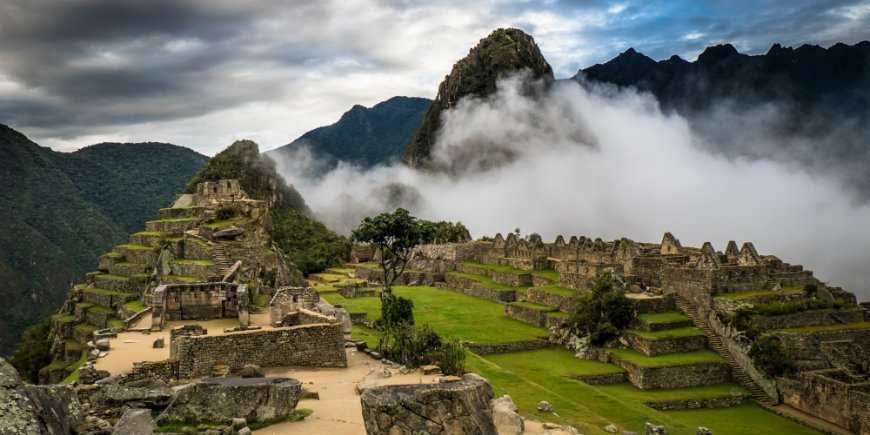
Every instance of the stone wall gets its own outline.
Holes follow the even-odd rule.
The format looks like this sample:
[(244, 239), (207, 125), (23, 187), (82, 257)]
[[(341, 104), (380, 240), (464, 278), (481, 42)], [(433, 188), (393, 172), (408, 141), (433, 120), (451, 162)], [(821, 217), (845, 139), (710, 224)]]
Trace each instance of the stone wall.
[(825, 370), (801, 373), (797, 379), (787, 378), (778, 378), (778, 384), (783, 395), (783, 402), (793, 407), (828, 421), (853, 432), (863, 434), (870, 433), (870, 381), (854, 384), (846, 383), (833, 378), (842, 370)]
[(398, 385), (370, 388), (365, 390), (361, 396), (362, 410), (366, 431), (370, 434), (414, 434), (418, 433), (437, 434), (497, 435), (489, 402), (493, 399), (493, 391), (487, 380), (475, 374), (465, 374), (460, 382), (436, 384)]
[(179, 379), (178, 372), (178, 363), (171, 360), (164, 360), (162, 361), (152, 361), (134, 362), (133, 367), (131, 371), (119, 377), (120, 382), (124, 384), (144, 380), (160, 379), (167, 382)]
[(435, 284), (440, 288), (445, 288), (465, 294), (489, 300), (500, 303), (506, 303), (516, 301), (516, 292), (511, 290), (498, 290), (483, 286), (475, 280), (454, 275), (446, 274), (445, 277), (446, 284)]
[(827, 331), (820, 331), (809, 333), (793, 333), (782, 331), (776, 331), (771, 333), (782, 341), (789, 355), (794, 359), (799, 370), (818, 370), (831, 368), (826, 354), (821, 351), (823, 342), (846, 340), (850, 340), (856, 343), (870, 343), (870, 329), (857, 329), (853, 330)]
[(302, 309), (310, 309), (316, 306), (320, 299), (319, 293), (309, 287), (283, 287), (276, 290), (269, 303), (270, 319), (271, 324), (275, 325), (282, 322), (284, 318), (288, 313)]
[(218, 336), (183, 337), (171, 342), (170, 359), (177, 362), (179, 377), (184, 379), (211, 375), (214, 366), (219, 364), (228, 366), (232, 370), (239, 370), (246, 364), (254, 364), (264, 367), (287, 366), (345, 367), (347, 363), (344, 348), (344, 340), (341, 324), (316, 324), (277, 329), (245, 331)]
[(568, 376), (572, 379), (578, 380), (589, 385), (606, 385), (620, 383), (624, 382), (628, 380), (626, 371), (619, 373), (615, 373), (599, 375), (570, 376)]
[(152, 301), (152, 327), (161, 328), (166, 320), (204, 320), (217, 318), (238, 317), (241, 324), (247, 326), (249, 318), (249, 306), (250, 302), (246, 285), (233, 283), (215, 282), (211, 283), (169, 284), (159, 286), (155, 289)]
[(638, 388), (644, 389), (676, 388), (718, 384), (728, 380), (729, 372), (728, 366), (724, 363), (704, 363), (659, 367), (642, 367), (628, 361), (613, 357), (613, 363), (627, 371), (629, 381)]
[(526, 292), (526, 300), (534, 303), (548, 306), (567, 312), (571, 307), (571, 298), (553, 293), (550, 293), (543, 290), (539, 290), (533, 287)]
[(769, 330), (795, 328), (809, 326), (814, 326), (831, 325), (839, 323), (850, 323), (864, 321), (864, 313), (859, 309), (853, 310), (844, 310), (832, 311), (834, 310), (808, 311), (783, 315), (766, 317), (762, 316), (754, 317), (752, 323), (761, 330)]
[(745, 398), (742, 393), (734, 393), (729, 395), (704, 399), (692, 399), (656, 402), (644, 402), (644, 405), (657, 410), (680, 410), (710, 408), (725, 408), (742, 404)]
[(635, 303), (636, 312), (640, 314), (649, 313), (657, 313), (676, 310), (675, 300), (673, 294), (667, 294), (660, 297), (654, 297), (632, 298)]
[(537, 326), (543, 327), (546, 323), (546, 319), (548, 311), (541, 310), (516, 304), (507, 304), (505, 307), (505, 315), (512, 318)]
[(683, 352), (687, 352), (702, 349), (706, 347), (707, 343), (706, 337), (702, 335), (694, 336), (656, 339), (651, 339), (628, 333), (623, 335), (633, 349), (647, 356), (656, 356), (670, 353)]
[(529, 287), (533, 286), (532, 274), (518, 274), (507, 272), (491, 271), (489, 276), (491, 276), (494, 282), (498, 284), (522, 287)]
[(516, 352), (534, 350), (550, 347), (550, 343), (544, 340), (532, 340), (528, 341), (519, 341), (500, 343), (464, 343), (463, 347), (472, 352), (478, 355), (487, 355), (492, 354)]

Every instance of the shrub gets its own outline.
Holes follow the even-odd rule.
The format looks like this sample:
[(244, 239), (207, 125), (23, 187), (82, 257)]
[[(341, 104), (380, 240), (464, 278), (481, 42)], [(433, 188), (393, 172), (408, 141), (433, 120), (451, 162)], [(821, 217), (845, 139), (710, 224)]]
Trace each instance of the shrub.
[(461, 375), (464, 371), (466, 355), (458, 340), (453, 338), (444, 340), (433, 330), (427, 325), (420, 327), (415, 327), (407, 323), (400, 323), (382, 331), (377, 349), (386, 359), (411, 367), (417, 367), (427, 364), (437, 364), (445, 374)]
[(386, 294), (382, 299), (381, 306), (381, 318), (375, 322), (375, 326), (380, 329), (388, 329), (403, 324), (414, 325), (413, 306), (412, 300), (390, 294)]
[(806, 284), (803, 289), (804, 293), (807, 297), (813, 298), (817, 296), (818, 292), (818, 286), (815, 284)]
[(9, 362), (17, 369), (22, 379), (28, 382), (35, 384), (39, 382), (39, 370), (43, 367), (51, 363), (51, 356), (50, 352), (51, 342), (49, 336), (51, 325), (50, 320), (46, 319), (27, 328), (23, 333), (21, 339), (16, 346), (9, 358)]
[(795, 371), (794, 362), (787, 353), (781, 341), (775, 337), (767, 335), (760, 337), (754, 341), (749, 351), (749, 355), (755, 365), (766, 374), (771, 377), (789, 374)]

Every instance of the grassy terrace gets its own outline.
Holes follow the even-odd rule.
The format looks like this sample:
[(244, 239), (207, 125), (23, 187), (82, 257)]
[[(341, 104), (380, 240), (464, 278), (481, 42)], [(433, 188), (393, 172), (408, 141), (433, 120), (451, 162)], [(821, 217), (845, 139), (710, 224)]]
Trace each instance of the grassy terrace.
[(83, 324), (78, 324), (73, 327), (75, 329), (85, 333), (92, 333), (98, 329), (94, 326), (86, 323), (81, 323)]
[(143, 236), (147, 236), (162, 237), (167, 236), (169, 233), (157, 231), (142, 231), (140, 232), (134, 233), (133, 235)]
[(677, 311), (668, 311), (670, 312), (638, 314), (637, 319), (646, 323), (654, 324), (665, 323), (673, 323), (690, 321), (691, 319), (685, 315)]
[(112, 251), (102, 255), (109, 258), (119, 258), (123, 257), (123, 254), (120, 253), (115, 251)]
[(78, 284), (75, 288), (82, 291), (92, 293), (104, 295), (115, 296), (120, 296), (125, 297), (130, 296), (134, 296), (133, 294), (129, 293), (120, 292), (112, 290), (105, 289), (93, 287), (92, 288), (88, 288), (87, 284)]
[(132, 311), (137, 312), (144, 310), (146, 308), (142, 301), (138, 299), (124, 303), (124, 307), (127, 309)]
[(486, 270), (516, 274), (530, 274), (546, 278), (559, 283), (560, 276), (559, 272), (553, 269), (535, 270), (526, 270), (515, 268), (510, 266), (506, 266), (487, 264), (471, 261), (464, 261), (459, 264), (475, 267)]
[[(233, 224), (244, 221), (244, 219), (239, 217), (225, 220), (215, 220), (205, 224), (202, 226), (215, 230), (219, 230), (227, 227)], [(181, 219), (184, 220), (198, 220), (196, 217), (191, 219)]]
[[(504, 316), (504, 305), (455, 292), (443, 290), (427, 286), (418, 286), (410, 287), (398, 286), (393, 288), (395, 295), (411, 299), (414, 303), (415, 323), (419, 325), (428, 324), (440, 334), (478, 343), (496, 343), (527, 340), (548, 336), (548, 330)], [(380, 298), (374, 297), (345, 299), (335, 292), (320, 295), (333, 304), (338, 304), (347, 308), (349, 312), (366, 312), (370, 322), (380, 318)]]
[(52, 314), (52, 319), (63, 323), (69, 323), (75, 321), (76, 317), (74, 315), (63, 313), (57, 313), (53, 315)]
[(510, 303), (510, 305), (542, 311), (556, 311), (556, 308), (551, 307), (546, 305), (539, 304), (531, 302), (524, 301), (522, 302), (514, 302)]
[(196, 277), (183, 276), (177, 275), (167, 275), (164, 280), (170, 283), (192, 283), (201, 282), (202, 280)]
[[(754, 291), (731, 293), (725, 293), (717, 294), (716, 297), (734, 300), (751, 299), (751, 298), (767, 296), (775, 296), (779, 294), (771, 290), (758, 290)], [(796, 287), (782, 288), (782, 294), (798, 294), (803, 293), (803, 289)]]
[(159, 248), (142, 245), (134, 244), (122, 244), (124, 245), (119, 245), (115, 247), (117, 248), (121, 248), (129, 250), (141, 250), (154, 251), (159, 250)]
[(683, 328), (678, 328), (654, 332), (647, 332), (632, 330), (625, 331), (626, 333), (648, 339), (656, 340), (663, 339), (686, 337), (703, 336), (704, 334), (700, 329), (693, 327), (681, 327)]
[(189, 218), (176, 218), (164, 219), (149, 221), (150, 222), (184, 222), (199, 221), (200, 219), (196, 217), (191, 217)]
[[(524, 416), (576, 426), (580, 432), (588, 434), (604, 434), (603, 428), (610, 423), (616, 424), (620, 430), (642, 431), (645, 421), (665, 425), (670, 434), (694, 434), (697, 426), (708, 426), (714, 433), (793, 434), (801, 435), (816, 433), (802, 426), (768, 412), (751, 403), (731, 408), (682, 411), (655, 411), (642, 403), (717, 397), (746, 390), (736, 385), (724, 384), (698, 387), (641, 391), (627, 382), (613, 385), (591, 386), (565, 377), (613, 373), (621, 371), (618, 367), (593, 361), (574, 359), (569, 351), (561, 349), (546, 349), (533, 351), (490, 355), (484, 357), (469, 355), (467, 369), (479, 373), (490, 380), (496, 396), (510, 394)], [(555, 414), (536, 411), (536, 403), (545, 399), (553, 405)]]
[(610, 349), (611, 354), (618, 358), (645, 367), (653, 368), (658, 367), (686, 365), (701, 363), (716, 363), (725, 361), (719, 355), (712, 351), (706, 349), (689, 352), (674, 353), (652, 357), (649, 357), (630, 349)]
[(784, 329), (780, 330), (783, 332), (796, 333), (807, 333), (833, 331), (849, 330), (862, 329), (870, 329), (870, 322), (866, 321), (847, 323), (818, 326), (811, 326), (795, 328)]
[(491, 289), (505, 291), (519, 291), (524, 292), (528, 289), (522, 287), (512, 286), (500, 284), (493, 282), (492, 278), (487, 276), (481, 275), (463, 273), (455, 271), (452, 271), (447, 274), (474, 280), (483, 286)]
[(105, 307), (99, 306), (95, 306), (91, 308), (90, 307), (89, 311), (92, 311), (110, 315), (115, 313), (115, 311)]
[(270, 301), (271, 297), (269, 294), (263, 293), (259, 293), (254, 299), (253, 303), (255, 306), (263, 308), (267, 306)]
[(537, 287), (533, 289), (540, 291), (566, 297), (571, 297), (576, 296), (580, 294), (588, 294), (585, 292), (579, 292), (575, 290), (564, 287), (557, 285), (549, 285), (551, 286)]

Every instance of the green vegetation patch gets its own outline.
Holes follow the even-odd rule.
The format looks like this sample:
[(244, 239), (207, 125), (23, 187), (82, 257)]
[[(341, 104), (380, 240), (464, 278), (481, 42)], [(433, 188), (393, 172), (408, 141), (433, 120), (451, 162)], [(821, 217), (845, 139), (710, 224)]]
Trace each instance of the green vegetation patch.
[(139, 312), (145, 309), (146, 309), (146, 307), (142, 302), (140, 299), (134, 299), (136, 300), (129, 301), (124, 304), (124, 307), (130, 311)]
[(109, 258), (119, 258), (123, 257), (123, 254), (120, 253), (115, 251), (111, 251), (113, 252), (109, 252), (102, 255)]
[(154, 231), (142, 231), (140, 232), (135, 233), (132, 235), (141, 236), (160, 237), (164, 237), (170, 234), (166, 232)]
[(71, 314), (61, 313), (57, 313), (53, 315), (52, 314), (52, 319), (59, 322), (66, 323), (70, 323), (74, 321), (75, 321), (76, 317), (75, 316)]
[(188, 222), (199, 221), (200, 219), (196, 217), (191, 217), (187, 218), (176, 218), (164, 219), (149, 221), (150, 222), (158, 222), (162, 223), (167, 222)]
[(556, 311), (556, 308), (551, 307), (546, 305), (539, 304), (531, 302), (524, 301), (522, 302), (513, 302), (508, 305), (517, 306), (530, 309), (541, 311), (545, 311), (549, 312), (552, 311)]
[(156, 247), (145, 246), (147, 245), (129, 244), (117, 245), (116, 248), (121, 249), (131, 250), (150, 251), (157, 251), (160, 249)]
[(105, 314), (110, 315), (115, 313), (115, 311), (105, 307), (99, 306), (94, 306), (88, 311), (93, 311)]
[(547, 316), (552, 317), (565, 318), (569, 318), (570, 314), (564, 312), (558, 311), (548, 312)]
[(65, 350), (72, 350), (70, 351), (83, 350), (84, 346), (72, 339), (66, 339), (63, 341)]
[[(780, 293), (775, 292), (772, 290), (757, 290), (753, 291), (732, 293), (725, 293), (717, 294), (716, 297), (720, 297), (726, 299), (736, 300), (749, 299), (757, 297), (772, 296), (776, 296)], [(781, 289), (781, 294), (799, 294), (803, 293), (803, 289), (798, 287), (790, 287)]]
[(719, 355), (712, 351), (706, 349), (689, 352), (673, 353), (659, 356), (649, 357), (630, 349), (611, 349), (610, 352), (616, 357), (643, 367), (653, 368), (696, 364), (705, 363), (721, 363), (725, 361)]
[(100, 274), (95, 276), (98, 276), (96, 277), (118, 281), (129, 281), (129, 277), (122, 276), (118, 275), (108, 274)]
[(222, 229), (239, 222), (245, 221), (246, 220), (240, 217), (236, 217), (229, 219), (221, 220), (217, 220), (211, 221), (203, 225), (203, 226), (214, 230), (218, 230)]
[[(735, 392), (746, 393), (745, 389), (733, 384), (723, 384), (697, 387), (651, 390), (641, 390), (626, 382), (617, 384), (593, 386), (564, 377), (603, 374), (594, 370), (604, 363), (574, 359), (569, 351), (562, 349), (545, 350), (481, 356), (470, 354), (467, 361), (467, 369), (480, 374), (490, 381), (496, 396), (510, 394), (524, 417), (572, 425), (583, 433), (603, 433), (602, 428), (613, 422), (621, 430), (641, 431), (645, 422), (665, 425), (670, 433), (694, 433), (698, 426), (707, 426), (716, 433), (747, 433), (771, 435), (783, 433), (809, 435), (815, 432), (789, 420), (765, 411), (753, 403), (725, 409), (723, 413), (706, 409), (675, 412), (653, 410), (643, 403), (719, 397)], [(555, 413), (537, 412), (536, 403), (546, 399), (554, 408)], [(619, 370), (615, 365), (608, 370)], [(586, 363), (596, 363), (587, 367)]]
[(494, 290), (505, 291), (524, 291), (528, 289), (522, 287), (512, 286), (500, 284), (493, 282), (492, 278), (487, 276), (457, 272), (458, 271), (450, 271), (448, 274), (477, 281), (480, 285)]
[(87, 323), (82, 323), (74, 326), (74, 329), (86, 333), (92, 333), (98, 329), (98, 328), (94, 326)]
[(665, 339), (686, 337), (703, 336), (704, 334), (700, 329), (693, 327), (681, 327), (683, 328), (678, 328), (652, 332), (646, 332), (634, 330), (626, 330), (625, 333), (648, 339), (656, 340)]
[[(395, 286), (393, 294), (410, 299), (414, 302), (413, 311), (416, 325), (428, 325), (440, 335), (453, 337), (477, 343), (497, 343), (532, 340), (549, 335), (547, 330), (504, 316), (504, 305), (484, 299), (427, 286)], [(367, 312), (369, 321), (374, 321), (381, 317), (380, 297), (353, 298), (347, 299), (336, 293), (328, 293), (321, 296), (334, 305), (341, 305), (351, 312)]]
[(165, 277), (168, 282), (177, 282), (192, 283), (201, 282), (201, 279), (194, 277), (175, 275), (168, 275)]
[(116, 317), (111, 317), (113, 318), (108, 319), (107, 326), (111, 328), (123, 327), (124, 325), (124, 321)]
[(254, 299), (254, 305), (262, 308), (267, 306), (269, 304), (271, 297), (269, 294), (263, 293), (259, 293)]
[(808, 333), (830, 331), (850, 330), (859, 329), (870, 329), (870, 322), (866, 321), (860, 321), (862, 322), (857, 322), (838, 324), (815, 326), (811, 326), (785, 329), (781, 330), (782, 332), (797, 333)]
[(669, 312), (639, 314), (635, 317), (639, 320), (649, 324), (672, 323), (691, 321), (691, 319), (682, 313), (677, 311), (667, 311)]
[(361, 340), (365, 341), (368, 347), (373, 349), (377, 347), (379, 343), (379, 332), (372, 329), (361, 325), (352, 325), (352, 338), (357, 340)]

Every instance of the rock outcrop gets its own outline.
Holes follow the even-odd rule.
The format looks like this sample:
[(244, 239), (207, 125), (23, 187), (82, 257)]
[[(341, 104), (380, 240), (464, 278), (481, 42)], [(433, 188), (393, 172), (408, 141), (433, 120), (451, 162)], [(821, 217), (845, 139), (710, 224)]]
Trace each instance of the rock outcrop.
[(497, 434), (490, 408), (490, 402), (493, 396), (492, 388), (487, 380), (475, 374), (465, 374), (460, 381), (440, 384), (401, 385), (368, 388), (364, 391), (361, 398), (365, 426), (368, 434), (404, 434), (427, 433), (435, 435), (444, 434), (493, 435)]
[(524, 420), (519, 414), (516, 406), (510, 396), (506, 395), (492, 400), (491, 405), (494, 423), (499, 434), (522, 434), (524, 431)]
[(0, 357), (0, 434), (31, 434), (42, 433), (46, 430), (39, 420), (36, 408), (26, 393), (16, 369)]
[(530, 71), (530, 77), (534, 79), (544, 78), (549, 80), (553, 79), (552, 69), (545, 59), (531, 36), (518, 29), (498, 29), (482, 40), (471, 50), (467, 56), (456, 63), (451, 72), (441, 83), (436, 97), (425, 114), (422, 124), (412, 138), (403, 157), (404, 162), (413, 167), (424, 167), (429, 160), (441, 125), (441, 112), (455, 106), (462, 97), (468, 96), (485, 97), (494, 93), (496, 89), (497, 80), (515, 72), (525, 69)]
[(249, 422), (253, 422), (286, 416), (292, 414), (296, 407), (301, 393), (301, 385), (299, 381), (287, 378), (267, 378), (207, 378), (192, 384), (180, 390), (166, 409), (157, 419), (158, 424), (169, 422), (196, 422), (205, 421), (231, 424), (234, 418), (244, 418)]

